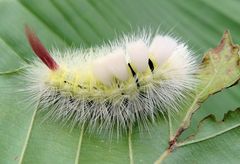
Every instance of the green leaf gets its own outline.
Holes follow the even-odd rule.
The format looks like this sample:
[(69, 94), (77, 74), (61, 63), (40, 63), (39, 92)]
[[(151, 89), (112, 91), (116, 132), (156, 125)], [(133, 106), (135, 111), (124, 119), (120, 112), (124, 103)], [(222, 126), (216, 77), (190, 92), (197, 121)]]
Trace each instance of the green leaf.
[(182, 142), (177, 145), (178, 149), (174, 152), (172, 154), (171, 158), (167, 158), (163, 163), (218, 163), (222, 164), (227, 163), (238, 163), (240, 159), (239, 152), (240, 148), (238, 144), (236, 144), (240, 142), (240, 108), (235, 111), (227, 113), (222, 121), (216, 121), (216, 118), (212, 115), (205, 118), (200, 122), (199, 126), (198, 131), (195, 136), (191, 136), (188, 140)]
[[(186, 41), (200, 55), (210, 47), (214, 47), (223, 31), (228, 28), (234, 36), (239, 36), (239, 21), (236, 16), (240, 14), (236, 7), (240, 3), (233, 0), (216, 4), (213, 0), (186, 1), (180, 2), (176, 0), (171, 1), (137, 0), (130, 1), (124, 0), (103, 1), (89, 0), (75, 0), (63, 1), (53, 0), (49, 1), (45, 0), (41, 1), (35, 0), (30, 1), (24, 0), (15, 1), (3, 0), (0, 3), (0, 97), (0, 163), (97, 163), (154, 163), (168, 146), (169, 136), (169, 124), (162, 119), (147, 132), (133, 129), (131, 133), (118, 139), (114, 137), (110, 139), (105, 135), (84, 133), (78, 128), (71, 130), (67, 127), (61, 127), (56, 123), (50, 120), (43, 122), (43, 117), (41, 113), (36, 112), (37, 107), (25, 101), (24, 95), (19, 91), (23, 86), (19, 84), (18, 70), (22, 68), (22, 63), (31, 62), (34, 57), (24, 35), (24, 25), (29, 24), (39, 36), (42, 42), (49, 48), (55, 47), (62, 49), (69, 47), (88, 47), (101, 44), (107, 40), (111, 40), (123, 32), (135, 31), (140, 27), (151, 27), (153, 31), (159, 28), (161, 32), (171, 32)], [(232, 100), (231, 104), (239, 104), (239, 85), (222, 93), (222, 100), (226, 100), (226, 105), (221, 108), (216, 108), (218, 101), (210, 101), (194, 115), (199, 119), (212, 113), (220, 115), (232, 109), (227, 100)], [(181, 149), (189, 147), (187, 146), (175, 150), (167, 159), (165, 163), (174, 163), (183, 158), (187, 158)], [(179, 127), (188, 110), (186, 109), (173, 118), (171, 134), (175, 132)], [(233, 73), (229, 81), (223, 85), (214, 83), (214, 87), (210, 87), (206, 90), (212, 93), (230, 85), (237, 74)], [(188, 151), (196, 153), (210, 147), (199, 142), (195, 148), (193, 143)], [(225, 145), (232, 143), (226, 139), (234, 133), (238, 138), (239, 134), (230, 131), (215, 138), (223, 137)], [(235, 150), (228, 147), (229, 153), (236, 151), (240, 148), (235, 144)], [(216, 152), (214, 157), (208, 159), (213, 160), (222, 155)], [(201, 95), (203, 101), (208, 93)], [(223, 73), (224, 69), (220, 68), (219, 74)], [(218, 79), (223, 80), (225, 76)], [(240, 38), (235, 38), (239, 42)]]
[(175, 140), (181, 135), (183, 131), (187, 129), (190, 125), (191, 120), (193, 115), (199, 108), (203, 101), (205, 101), (209, 96), (218, 92), (227, 87), (229, 87), (235, 84), (239, 81), (240, 77), (240, 67), (239, 46), (233, 45), (230, 35), (227, 30), (224, 34), (220, 43), (216, 48), (212, 49), (205, 53), (202, 62), (200, 66), (199, 78), (200, 82), (192, 102), (188, 105), (185, 108), (180, 114), (178, 118), (174, 120), (170, 120), (171, 128), (170, 126), (171, 133), (170, 138), (170, 142), (177, 142), (173, 140)]
[(198, 110), (200, 106), (209, 96), (226, 88), (235, 85), (239, 82), (240, 78), (240, 65), (239, 46), (233, 44), (230, 35), (228, 31), (226, 31), (223, 36), (220, 43), (217, 47), (206, 52), (203, 58), (202, 62), (200, 66), (201, 68), (199, 74), (199, 78), (200, 82), (198, 86), (193, 100), (190, 104), (186, 106), (186, 109), (181, 112), (182, 114), (175, 120), (169, 119), (170, 138), (169, 143), (169, 147), (165, 151), (159, 158), (155, 163), (161, 163), (173, 150), (178, 148), (178, 143), (180, 142), (179, 138), (186, 129), (189, 128), (192, 119), (192, 115)]
[(202, 67), (201, 72), (199, 77), (202, 81), (199, 87), (201, 91), (198, 97), (200, 102), (204, 101), (208, 96), (223, 89), (232, 85), (240, 79), (240, 63), (239, 46), (233, 45), (230, 35), (228, 31), (227, 30), (224, 34), (220, 43), (217, 47), (207, 52), (204, 57), (202, 63)]
[(225, 115), (224, 119), (220, 121), (217, 121), (214, 115), (207, 116), (207, 117), (202, 120), (199, 124), (198, 131), (196, 134), (196, 135), (191, 136), (187, 139), (182, 142), (179, 143), (178, 146), (185, 146), (199, 142), (202, 142), (215, 137), (216, 136), (220, 135), (227, 132), (239, 127), (240, 125), (239, 116), (240, 118), (240, 109), (237, 109), (237, 110), (233, 112), (231, 111)]
[[(192, 118), (190, 127), (184, 131), (182, 135), (179, 137), (179, 141), (181, 141), (185, 139), (186, 137), (190, 136), (195, 133), (196, 133), (198, 129), (198, 125), (201, 120), (209, 115), (209, 113), (213, 114), (216, 118), (219, 121), (223, 119), (225, 113), (220, 111), (226, 111), (226, 108), (231, 109), (237, 109), (240, 105), (240, 101), (238, 101), (239, 99), (237, 95), (239, 91), (238, 90), (238, 85), (237, 85), (230, 88), (226, 89), (221, 92), (218, 92), (218, 93), (211, 96), (204, 102), (198, 111), (194, 114)], [(211, 107), (213, 103), (216, 103), (212, 109)]]

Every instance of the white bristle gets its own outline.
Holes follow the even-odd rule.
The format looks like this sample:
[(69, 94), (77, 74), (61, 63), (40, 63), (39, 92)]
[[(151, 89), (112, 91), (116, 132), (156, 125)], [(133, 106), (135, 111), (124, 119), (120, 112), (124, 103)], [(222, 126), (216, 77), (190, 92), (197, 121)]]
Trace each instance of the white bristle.
[(137, 71), (142, 72), (144, 72), (148, 66), (148, 49), (146, 45), (142, 40), (137, 40), (139, 41), (132, 42), (127, 44), (126, 46), (127, 54), (128, 54), (130, 58), (130, 62), (136, 67)]
[(163, 36), (157, 35), (153, 40), (150, 46), (149, 53), (153, 55), (156, 59), (160, 67), (169, 57), (170, 57), (178, 45), (176, 40), (168, 36)]

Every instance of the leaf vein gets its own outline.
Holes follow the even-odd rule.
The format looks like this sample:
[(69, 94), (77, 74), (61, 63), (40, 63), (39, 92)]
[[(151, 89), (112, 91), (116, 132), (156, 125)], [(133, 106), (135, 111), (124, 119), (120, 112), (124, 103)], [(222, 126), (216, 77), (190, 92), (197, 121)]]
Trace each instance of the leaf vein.
[(77, 149), (75, 161), (75, 164), (78, 164), (78, 162), (79, 164), (80, 154), (82, 143), (84, 131), (84, 125), (83, 123), (81, 130), (79, 138), (78, 148)]
[(35, 119), (36, 114), (38, 109), (38, 104), (37, 107), (33, 113), (29, 128), (27, 132), (27, 134), (26, 139), (24, 143), (22, 152), (20, 156), (19, 163), (20, 164), (24, 163), (23, 162), (23, 159), (28, 145), (32, 130), (34, 121)]
[(131, 139), (132, 133), (132, 129), (130, 129), (128, 135), (128, 139), (129, 153), (130, 164), (134, 164), (133, 155), (132, 142), (132, 137)]
[(67, 40), (65, 40), (67, 39), (63, 37), (56, 29), (54, 30), (45, 20), (40, 17), (42, 16), (40, 16), (30, 8), (26, 5), (20, 0), (18, 0), (19, 4), (20, 4), (26, 9), (39, 20), (44, 24), (45, 24), (46, 27), (53, 33), (57, 36), (65, 43), (68, 45), (71, 45), (71, 41)]
[(217, 133), (215, 133), (206, 137), (204, 137), (199, 139), (183, 142), (181, 142), (177, 144), (177, 147), (187, 146), (188, 145), (200, 142), (208, 140), (223, 134), (234, 129), (238, 127), (240, 127), (240, 123), (238, 124), (237, 124), (224, 130), (220, 131)]

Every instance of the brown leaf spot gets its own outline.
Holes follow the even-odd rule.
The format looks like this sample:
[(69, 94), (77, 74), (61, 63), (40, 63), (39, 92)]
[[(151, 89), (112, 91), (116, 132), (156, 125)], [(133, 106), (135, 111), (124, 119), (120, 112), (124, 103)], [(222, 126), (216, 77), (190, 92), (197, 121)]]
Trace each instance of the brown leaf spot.
[(14, 160), (17, 161), (19, 157), (17, 156), (15, 156)]
[(230, 75), (233, 73), (233, 69), (232, 68), (228, 68), (230, 69), (227, 69), (227, 74)]
[(225, 39), (227, 38), (223, 38), (220, 42), (220, 43), (217, 47), (213, 49), (213, 53), (216, 54), (218, 54), (220, 51), (221, 53), (221, 51), (224, 47), (225, 43)]

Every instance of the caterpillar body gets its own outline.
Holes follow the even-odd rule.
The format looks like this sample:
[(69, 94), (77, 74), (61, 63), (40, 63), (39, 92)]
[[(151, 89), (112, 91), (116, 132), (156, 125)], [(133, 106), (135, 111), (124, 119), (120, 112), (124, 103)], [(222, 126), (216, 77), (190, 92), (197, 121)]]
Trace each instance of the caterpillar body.
[(105, 129), (113, 130), (111, 129), (126, 130), (136, 124), (140, 126), (147, 127), (160, 115), (165, 113), (168, 109), (171, 113), (175, 113), (180, 110), (181, 103), (187, 98), (194, 89), (197, 80), (196, 75), (198, 68), (197, 62), (187, 45), (170, 36), (162, 35), (135, 37), (126, 37), (121, 40), (99, 48), (84, 50), (78, 49), (61, 52), (57, 50), (53, 50), (49, 53), (44, 47), (36, 35), (28, 28), (26, 28), (26, 35), (33, 50), (40, 60), (36, 60), (29, 64), (25, 72), (24, 80), (27, 82), (25, 91), (30, 92), (30, 96), (34, 101), (39, 103), (39, 109), (47, 112), (47, 116), (59, 120), (70, 122), (74, 125), (86, 125), (90, 128)]

